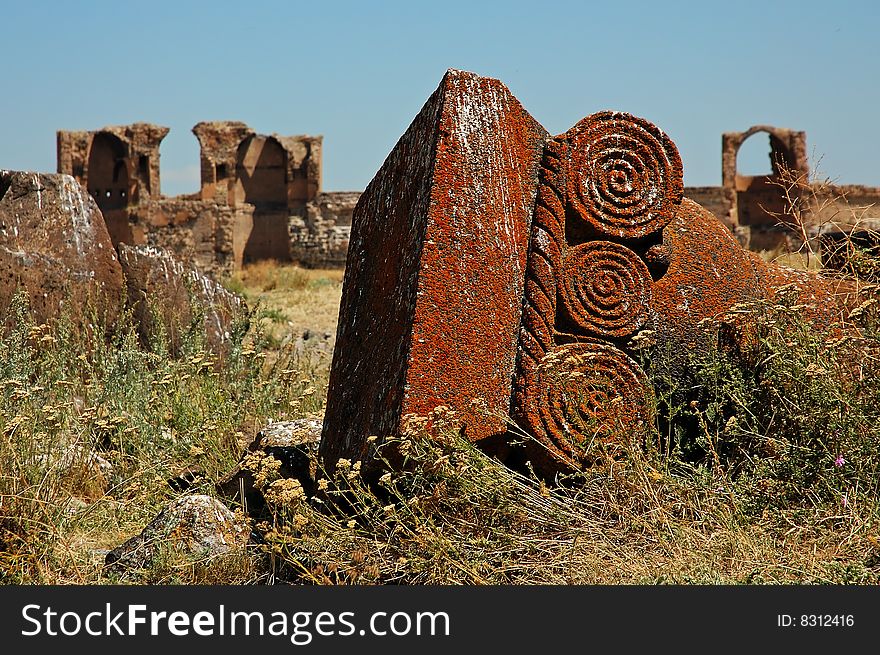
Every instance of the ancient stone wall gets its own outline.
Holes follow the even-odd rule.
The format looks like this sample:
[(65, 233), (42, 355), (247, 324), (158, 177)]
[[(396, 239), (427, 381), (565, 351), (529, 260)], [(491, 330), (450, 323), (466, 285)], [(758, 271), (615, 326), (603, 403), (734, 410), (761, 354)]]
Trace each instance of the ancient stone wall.
[(134, 224), (139, 230), (130, 244), (143, 244), (165, 248), (177, 254), (178, 258), (185, 263), (199, 266), (202, 270), (217, 276), (235, 269), (235, 261), (241, 261), (245, 240), (250, 231), (253, 207), (248, 205), (233, 207), (194, 198), (177, 197), (154, 200), (138, 206), (134, 213)]
[(303, 266), (310, 267), (319, 267), (323, 266), (344, 267), (350, 238), (352, 215), (361, 193), (357, 192), (332, 192), (319, 194), (315, 201), (306, 204), (301, 212), (290, 215), (288, 229), (292, 260)]
[[(148, 244), (172, 248), (179, 258), (216, 273), (229, 272), (249, 262), (267, 259), (294, 262), (307, 267), (345, 267), (353, 213), (361, 192), (321, 192), (322, 136), (260, 135), (242, 121), (199, 122), (192, 130), (200, 144), (200, 189), (195, 195), (166, 198), (160, 194), (159, 146), (169, 128), (142, 123), (91, 131), (58, 131), (58, 171), (72, 175), (88, 189), (104, 215), (113, 243)], [(786, 246), (794, 250), (804, 244), (791, 222), (789, 205), (795, 201), (807, 226), (807, 238), (817, 239), (820, 232), (858, 233), (857, 218), (880, 219), (880, 188), (850, 185), (834, 187), (810, 182), (805, 132), (758, 124), (742, 132), (722, 134), (722, 185), (718, 187), (685, 187), (683, 194), (717, 216), (745, 247), (758, 251)], [(740, 175), (736, 158), (745, 140), (769, 137), (771, 174), (753, 176)]]
[(104, 128), (96, 131), (58, 131), (58, 171), (71, 174), (87, 189), (102, 210), (113, 244), (154, 245), (172, 249), (180, 259), (214, 273), (230, 272), (248, 262), (264, 259), (299, 262), (311, 266), (344, 266), (352, 210), (359, 194), (321, 194), (321, 136), (260, 135), (242, 122), (222, 121), (198, 123), (192, 130), (200, 144), (201, 189), (195, 194), (170, 198), (160, 194), (159, 145), (169, 128), (142, 123)]

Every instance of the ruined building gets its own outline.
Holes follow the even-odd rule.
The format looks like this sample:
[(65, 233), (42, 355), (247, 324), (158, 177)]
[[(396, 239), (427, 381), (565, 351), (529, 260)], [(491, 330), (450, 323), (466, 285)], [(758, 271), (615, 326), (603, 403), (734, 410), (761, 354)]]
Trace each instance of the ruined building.
[[(873, 217), (880, 217), (880, 188), (857, 185), (836, 185), (812, 182), (810, 175), (805, 132), (764, 125), (756, 125), (743, 132), (729, 132), (722, 135), (722, 187), (685, 187), (685, 194), (719, 217), (736, 234), (742, 244), (756, 251), (769, 250), (786, 245), (795, 249), (802, 245), (803, 240), (794, 221), (794, 212), (805, 222), (806, 236), (811, 239), (824, 235), (844, 234), (861, 231), (873, 225)], [(770, 174), (750, 176), (739, 173), (736, 156), (747, 139), (769, 136)]]
[(147, 244), (170, 248), (181, 257), (215, 273), (228, 272), (248, 262), (264, 259), (297, 262), (306, 266), (344, 266), (352, 210), (359, 194), (321, 192), (321, 136), (260, 135), (242, 122), (201, 122), (192, 129), (200, 144), (201, 189), (198, 193), (173, 197), (162, 197), (160, 187), (159, 145), (170, 129), (146, 123), (104, 128), (96, 131), (58, 131), (58, 172), (73, 175), (95, 199), (104, 216), (114, 244)]

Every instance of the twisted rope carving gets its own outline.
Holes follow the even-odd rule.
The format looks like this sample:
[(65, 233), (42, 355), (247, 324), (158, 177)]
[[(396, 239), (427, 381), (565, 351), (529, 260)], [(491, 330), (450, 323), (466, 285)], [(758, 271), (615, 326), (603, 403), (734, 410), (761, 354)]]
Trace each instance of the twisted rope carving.
[(539, 185), (531, 233), (531, 246), (528, 259), (524, 290), (524, 307), (520, 333), (517, 376), (514, 382), (514, 411), (523, 419), (522, 411), (526, 406), (529, 382), (535, 378), (540, 361), (553, 346), (557, 298), (557, 286), (556, 273), (561, 265), (564, 242), (565, 205), (559, 182), (561, 172), (562, 144), (554, 139), (546, 144), (539, 175)]

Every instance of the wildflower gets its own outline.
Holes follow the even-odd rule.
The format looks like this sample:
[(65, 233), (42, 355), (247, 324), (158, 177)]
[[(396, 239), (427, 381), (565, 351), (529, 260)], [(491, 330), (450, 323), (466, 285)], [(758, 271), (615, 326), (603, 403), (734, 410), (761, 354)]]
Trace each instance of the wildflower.
[(325, 478), (323, 478), (318, 481), (317, 485), (319, 490), (324, 491), (328, 489), (329, 483), (328, 485), (328, 480)]
[(838, 455), (836, 459), (834, 461), (834, 465), (839, 468), (843, 466), (846, 462), (846, 461), (842, 455)]
[(356, 526), (356, 521), (352, 519), (347, 522), (347, 527), (351, 529), (354, 529)]
[(262, 488), (266, 486), (271, 479), (277, 478), (282, 462), (270, 455), (268, 456), (262, 451), (256, 451), (245, 456), (242, 463), (243, 468), (250, 471), (254, 474), (255, 487)]
[(649, 348), (657, 344), (654, 335), (654, 331), (645, 329), (643, 329), (636, 334), (631, 340), (631, 347), (638, 350)]
[(296, 480), (288, 478), (284, 478), (271, 483), (264, 493), (266, 501), (275, 505), (289, 505), (306, 496), (300, 482)]

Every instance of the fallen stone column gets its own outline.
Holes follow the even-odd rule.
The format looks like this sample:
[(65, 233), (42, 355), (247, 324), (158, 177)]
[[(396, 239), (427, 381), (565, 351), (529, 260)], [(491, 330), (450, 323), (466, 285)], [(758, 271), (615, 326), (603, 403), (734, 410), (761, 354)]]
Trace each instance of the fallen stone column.
[[(693, 353), (719, 338), (721, 321), (738, 305), (773, 300), (793, 289), (816, 330), (830, 327), (859, 300), (856, 285), (768, 264), (743, 249), (717, 217), (684, 196), (682, 163), (674, 142), (652, 123), (627, 113), (605, 111), (590, 116), (551, 140), (499, 82), (451, 70), (392, 152), (355, 208), (320, 454), (331, 469), (339, 458), (369, 459), (369, 443), (400, 432), (407, 414), (427, 416), (439, 405), (456, 411), (468, 439), (503, 457), (506, 446), (526, 432), (526, 453), (537, 472), (547, 475), (591, 467), (599, 458), (616, 457), (655, 429), (656, 383), (687, 389)], [(519, 434), (505, 431), (508, 416), (516, 422)]]
[(368, 437), (397, 435), (407, 414), (426, 415), (440, 404), (456, 410), (466, 437), (473, 442), (500, 439), (506, 431), (527, 256), (529, 230), (545, 131), (499, 81), (451, 69), (399, 141), (359, 200), (354, 212), (320, 453), (331, 468), (340, 457), (361, 460), (368, 455)]

